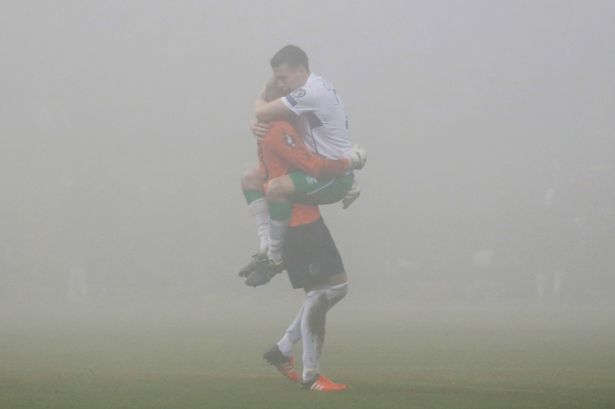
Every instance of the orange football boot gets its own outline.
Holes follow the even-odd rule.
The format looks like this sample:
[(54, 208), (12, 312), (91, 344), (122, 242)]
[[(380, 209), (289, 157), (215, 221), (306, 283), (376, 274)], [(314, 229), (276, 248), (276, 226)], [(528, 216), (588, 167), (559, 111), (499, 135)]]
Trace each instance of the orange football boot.
[(294, 368), (294, 357), (290, 357), (289, 360), (284, 363), (279, 364), (275, 365), (276, 369), (288, 379), (294, 382), (299, 382), (301, 378), (299, 374)]
[(299, 382), (301, 378), (299, 374), (294, 368), (294, 357), (287, 357), (282, 354), (276, 344), (274, 346), (263, 355), (263, 358), (270, 364), (276, 367), (277, 370), (288, 379), (294, 382)]
[(343, 384), (339, 384), (334, 382), (328, 378), (320, 374), (317, 379), (314, 381), (310, 387), (310, 390), (316, 391), (327, 392), (338, 392), (346, 390), (347, 386)]

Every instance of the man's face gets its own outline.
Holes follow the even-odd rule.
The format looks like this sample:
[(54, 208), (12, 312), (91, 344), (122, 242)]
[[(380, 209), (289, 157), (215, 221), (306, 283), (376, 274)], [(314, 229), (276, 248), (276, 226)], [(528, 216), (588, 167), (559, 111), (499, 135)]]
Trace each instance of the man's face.
[(307, 71), (304, 67), (290, 68), (287, 64), (283, 64), (274, 68), (273, 69), (273, 75), (276, 80), (278, 87), (282, 88), (286, 93), (290, 93), (291, 91), (304, 85), (308, 77)]

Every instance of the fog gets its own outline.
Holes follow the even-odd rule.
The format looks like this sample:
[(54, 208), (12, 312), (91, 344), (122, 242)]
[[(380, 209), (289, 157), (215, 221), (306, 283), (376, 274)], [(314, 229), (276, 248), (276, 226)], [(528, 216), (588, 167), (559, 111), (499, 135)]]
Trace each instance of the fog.
[(248, 128), (255, 97), (270, 74), (269, 59), (282, 45), (297, 44), (308, 53), (312, 71), (329, 79), (340, 93), (349, 115), (352, 140), (368, 148), (369, 162), (358, 174), (363, 196), (346, 211), (336, 204), (321, 209), (342, 254), (352, 284), (345, 313), (371, 305), (513, 304), (612, 305), (615, 294), (615, 37), (615, 5), (609, 1), (436, 1), (333, 2), (125, 1), (60, 1), (54, 3), (5, 1), (0, 6), (0, 189), (0, 294), (4, 306), (16, 313), (30, 305), (58, 303), (78, 310), (80, 304), (135, 300), (166, 307), (210, 299), (212, 308), (237, 303), (262, 306), (274, 300), (299, 308), (285, 276), (276, 277), (269, 286), (251, 290), (236, 275), (257, 248), (256, 230), (238, 185), (241, 173), (256, 163), (255, 140)]

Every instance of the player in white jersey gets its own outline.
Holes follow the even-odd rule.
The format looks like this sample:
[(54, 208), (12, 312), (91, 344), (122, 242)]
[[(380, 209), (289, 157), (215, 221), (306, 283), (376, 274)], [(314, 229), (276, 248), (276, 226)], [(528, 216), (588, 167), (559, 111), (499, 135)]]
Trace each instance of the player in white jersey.
[(334, 88), (328, 81), (311, 72), (305, 84), (279, 100), (298, 117), (298, 124), (303, 135), (306, 143), (313, 151), (331, 159), (336, 159), (349, 155), (351, 148), (347, 125), (348, 121), (343, 105)]
[[(255, 113), (256, 121), (252, 127), (253, 134), (260, 138), (266, 134), (269, 122), (279, 120), (290, 120), (295, 122), (307, 146), (316, 153), (331, 159), (336, 159), (350, 156), (352, 147), (349, 137), (347, 116), (342, 103), (334, 88), (327, 80), (310, 72), (307, 55), (299, 47), (288, 45), (279, 50), (270, 61), (276, 84), (288, 93), (286, 96), (267, 102), (263, 91), (255, 103)], [(256, 168), (245, 174), (242, 180), (242, 188), (249, 206), (257, 222), (262, 221), (268, 212), (270, 221), (268, 243), (261, 243), (260, 251), (253, 258), (252, 262), (240, 271), (240, 275), (246, 275), (255, 269), (267, 264), (271, 272), (279, 272), (283, 270), (281, 259), (282, 245), (290, 216), (293, 201), (316, 205), (334, 203), (342, 200), (345, 209), (360, 195), (352, 172), (337, 178), (316, 179), (301, 172), (292, 172), (287, 175), (269, 181), (265, 200), (260, 200), (265, 194), (262, 190), (263, 182)], [(364, 151), (360, 150), (354, 154), (364, 155)], [(264, 245), (268, 245), (267, 253), (263, 251)]]

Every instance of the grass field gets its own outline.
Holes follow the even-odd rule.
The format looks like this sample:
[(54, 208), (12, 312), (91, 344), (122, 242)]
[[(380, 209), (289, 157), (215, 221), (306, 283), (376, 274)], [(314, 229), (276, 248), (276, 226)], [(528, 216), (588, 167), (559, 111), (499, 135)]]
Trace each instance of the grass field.
[(302, 391), (284, 379), (262, 361), (261, 354), (278, 336), (293, 316), (296, 304), (290, 312), (273, 306), (260, 309), (248, 309), (241, 305), (222, 315), (213, 305), (190, 306), (184, 303), (178, 310), (155, 313), (145, 307), (116, 308), (111, 310), (90, 306), (60, 310), (44, 310), (22, 314), (16, 310), (2, 315), (0, 334), (0, 408), (20, 409), (121, 408), (247, 408), (254, 409), (297, 408), (542, 408), (615, 408), (615, 321), (611, 310), (554, 309), (541, 307), (508, 309), (400, 308), (353, 309), (351, 304), (331, 314), (323, 360), (323, 371), (333, 379), (350, 385), (347, 392), (331, 395)]

